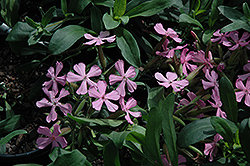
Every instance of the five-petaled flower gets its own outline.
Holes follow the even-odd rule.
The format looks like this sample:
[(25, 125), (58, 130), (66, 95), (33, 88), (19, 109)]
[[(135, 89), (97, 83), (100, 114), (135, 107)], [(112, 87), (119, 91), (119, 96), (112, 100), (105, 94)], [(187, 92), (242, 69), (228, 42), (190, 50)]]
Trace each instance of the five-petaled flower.
[(49, 101), (45, 98), (44, 98), (41, 100), (36, 102), (36, 106), (40, 108), (43, 107), (52, 107), (50, 112), (48, 116), (46, 118), (47, 122), (49, 123), (52, 121), (50, 120), (55, 121), (57, 118), (57, 114), (55, 110), (57, 106), (58, 106), (65, 116), (67, 113), (71, 113), (72, 109), (72, 108), (71, 104), (68, 103), (64, 104), (60, 103), (59, 100), (64, 97), (70, 94), (67, 90), (63, 89), (61, 90), (58, 98), (54, 97), (56, 96), (58, 92), (54, 92), (53, 90), (49, 92), (47, 88), (43, 88), (44, 93), (49, 97), (50, 101)]
[(138, 118), (136, 117), (141, 117), (141, 112), (135, 112), (128, 110), (131, 108), (135, 107), (137, 105), (137, 101), (133, 98), (132, 97), (128, 99), (128, 102), (127, 100), (126, 105), (124, 99), (122, 96), (119, 101), (120, 105), (121, 105), (121, 109), (126, 112), (125, 119), (129, 122), (127, 123), (133, 124), (133, 122), (130, 117), (131, 114), (132, 116)]
[(115, 39), (116, 35), (115, 35), (108, 37), (106, 37), (110, 35), (110, 32), (108, 31), (101, 31), (99, 36), (97, 37), (92, 36), (92, 35), (87, 33), (85, 34), (84, 35), (85, 38), (90, 40), (92, 40), (85, 43), (83, 44), (87, 45), (91, 45), (93, 44), (97, 45), (101, 45), (105, 43), (104, 41), (106, 40), (107, 41), (110, 43), (114, 42), (116, 38)]
[(43, 149), (51, 143), (52, 143), (52, 148), (57, 147), (59, 147), (59, 143), (63, 149), (65, 147), (67, 146), (67, 142), (64, 137), (58, 135), (60, 135), (61, 134), (60, 127), (58, 124), (55, 124), (53, 125), (54, 129), (53, 133), (51, 133), (50, 129), (47, 127), (40, 126), (37, 131), (40, 134), (46, 135), (48, 138), (43, 137), (39, 137), (36, 142), (39, 149)]
[(97, 83), (97, 85), (99, 92), (97, 91), (96, 87), (90, 87), (88, 91), (90, 97), (98, 98), (99, 99), (93, 102), (92, 103), (92, 107), (97, 110), (100, 111), (104, 101), (107, 107), (110, 112), (115, 112), (118, 108), (119, 107), (115, 104), (109, 101), (110, 100), (118, 100), (120, 97), (119, 92), (115, 90), (112, 91), (112, 92), (105, 94), (107, 86), (107, 83), (104, 81), (100, 81), (100, 79)]
[(121, 82), (117, 89), (116, 89), (123, 98), (125, 95), (125, 85), (127, 82), (127, 85), (128, 91), (132, 93), (137, 88), (137, 84), (129, 79), (130, 78), (132, 78), (136, 76), (135, 68), (132, 66), (130, 66), (126, 72), (125, 74), (124, 71), (124, 61), (122, 60), (118, 60), (115, 64), (115, 68), (116, 68), (120, 75), (120, 76), (112, 74), (109, 77), (109, 84), (112, 85), (117, 82), (121, 81)]
[(213, 36), (217, 37), (210, 40), (213, 42), (218, 42), (219, 40), (219, 43), (223, 43), (224, 41), (227, 42), (228, 42), (227, 37), (229, 37), (229, 32), (224, 33), (220, 33), (220, 30), (222, 29), (218, 29), (217, 31), (213, 33)]
[(183, 40), (181, 39), (180, 39), (178, 35), (173, 29), (169, 28), (166, 30), (164, 29), (162, 24), (161, 23), (157, 23), (154, 27), (155, 31), (159, 34), (163, 35), (168, 36), (174, 40), (179, 43)]
[(67, 81), (69, 82), (73, 82), (82, 81), (81, 85), (80, 86), (76, 92), (76, 93), (80, 95), (81, 94), (83, 95), (87, 93), (87, 84), (91, 86), (95, 86), (96, 88), (96, 83), (94, 81), (90, 80), (90, 77), (98, 76), (101, 75), (102, 72), (100, 68), (96, 65), (92, 66), (87, 74), (86, 75), (85, 69), (86, 67), (84, 63), (77, 63), (79, 64), (75, 64), (73, 68), (79, 75), (74, 74), (73, 72), (69, 72), (67, 75)]
[[(181, 90), (185, 87), (189, 85), (189, 81), (186, 79), (185, 79), (178, 81), (173, 81), (176, 80), (178, 78), (177, 74), (173, 72), (167, 72), (166, 75), (166, 79), (161, 73), (157, 72), (155, 74), (155, 78), (159, 81), (157, 81), (159, 85), (163, 86), (167, 88), (170, 86), (172, 87), (175, 92), (177, 92)], [(159, 82), (160, 81), (162, 82)]]
[(210, 76), (210, 72), (207, 68), (205, 75), (205, 76), (210, 82), (202, 80), (203, 87), (205, 90), (209, 88), (214, 87), (215, 89), (215, 90), (219, 91), (218, 89), (219, 85), (217, 81), (218, 77), (218, 74), (213, 70), (212, 69), (211, 74)]
[(44, 86), (48, 89), (52, 86), (53, 91), (57, 92), (58, 91), (58, 87), (57, 83), (59, 83), (64, 86), (66, 82), (66, 75), (64, 75), (60, 77), (58, 77), (59, 72), (61, 71), (63, 67), (63, 63), (61, 62), (56, 62), (56, 71), (54, 71), (54, 67), (50, 67), (48, 70), (48, 74), (47, 72), (46, 76), (52, 79), (49, 81), (45, 81), (43, 85)]
[(226, 113), (223, 111), (222, 111), (220, 107), (222, 106), (222, 103), (220, 99), (219, 91), (214, 89), (212, 89), (212, 93), (211, 97), (214, 101), (216, 103), (212, 103), (212, 102), (208, 100), (208, 101), (211, 105), (212, 107), (217, 108), (216, 116), (221, 117), (226, 119), (227, 117)]
[(223, 41), (223, 45), (228, 46), (226, 47), (231, 47), (227, 49), (232, 50), (234, 50), (238, 48), (240, 46), (244, 47), (245, 46), (250, 42), (248, 41), (249, 42), (244, 41), (247, 40), (249, 38), (250, 34), (248, 32), (244, 32), (241, 38), (239, 40), (238, 34), (239, 36), (239, 32), (237, 31), (231, 31), (230, 34), (229, 34), (232, 39), (235, 43), (231, 43), (230, 41)]
[(240, 91), (235, 92), (236, 96), (236, 98), (237, 102), (241, 102), (242, 99), (245, 95), (245, 102), (244, 100), (245, 106), (246, 104), (249, 108), (250, 106), (250, 78), (248, 78), (246, 82), (246, 86), (245, 87), (241, 79), (239, 79), (241, 78), (237, 79), (235, 85), (236, 83), (236, 86)]
[(192, 64), (188, 63), (188, 61), (192, 60), (194, 52), (192, 51), (190, 51), (187, 55), (187, 51), (189, 50), (188, 48), (184, 48), (181, 54), (180, 59), (181, 63), (183, 66), (182, 65), (183, 73), (184, 75), (188, 75), (187, 69), (191, 71), (191, 72), (197, 68), (197, 66)]
[(218, 146), (218, 142), (220, 139), (224, 139), (223, 138), (221, 135), (217, 134), (214, 136), (214, 142), (210, 143), (205, 143), (205, 147), (204, 152), (205, 155), (209, 155), (209, 161), (211, 162), (213, 161), (213, 157), (215, 157), (218, 151), (217, 144)]

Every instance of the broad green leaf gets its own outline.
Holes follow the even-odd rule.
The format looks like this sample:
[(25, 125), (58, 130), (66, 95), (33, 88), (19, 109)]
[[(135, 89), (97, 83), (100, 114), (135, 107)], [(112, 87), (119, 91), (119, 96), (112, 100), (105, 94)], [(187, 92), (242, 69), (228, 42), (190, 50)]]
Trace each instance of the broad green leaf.
[(126, 10), (126, 6), (127, 2), (126, 0), (115, 0), (114, 7), (114, 17), (118, 16), (119, 17), (123, 16), (123, 14), (124, 14)]
[[(210, 121), (212, 125), (216, 131), (218, 133), (226, 140), (231, 143), (233, 143), (234, 134), (233, 131), (228, 123), (228, 121), (226, 121), (226, 119), (219, 117), (214, 116), (212, 117), (211, 117)], [(234, 127), (238, 129), (236, 125), (232, 122), (232, 123), (236, 126)]]
[(234, 21), (243, 20), (241, 21), (246, 21), (246, 17), (240, 12), (238, 10), (231, 8), (233, 7), (225, 6), (222, 5), (218, 7), (219, 11), (226, 17), (230, 20), (234, 22)]
[(6, 39), (6, 41), (26, 41), (29, 37), (31, 32), (34, 31), (34, 28), (30, 27), (26, 22), (18, 22), (18, 24), (17, 22), (11, 31), (8, 35)]
[(114, 20), (112, 16), (111, 16), (107, 13), (106, 12), (103, 16), (102, 20), (103, 20), (105, 27), (107, 30), (115, 29), (116, 28), (120, 25), (121, 21), (119, 20)]
[(152, 1), (147, 1), (133, 8), (124, 15), (131, 17), (129, 18), (141, 16), (146, 17), (152, 16), (158, 13), (164, 9), (169, 7), (177, 3), (181, 3), (180, 2), (179, 0), (150, 0)]
[(240, 139), (240, 143), (245, 155), (246, 155), (248, 162), (250, 162), (250, 146), (249, 142), (250, 134), (250, 126), (249, 128), (250, 117), (249, 119), (245, 119), (241, 122), (239, 135)]
[(68, 14), (67, 13), (67, 0), (61, 0), (61, 8), (64, 15)]
[(202, 40), (206, 45), (210, 40), (212, 36), (213, 38), (213, 35), (214, 31), (212, 30), (206, 30), (202, 36)]
[(41, 25), (44, 27), (48, 26), (47, 25), (51, 20), (54, 16), (55, 10), (56, 12), (56, 7), (54, 6), (50, 8), (43, 16), (41, 21)]
[(210, 122), (210, 117), (208, 118), (202, 119), (194, 121), (185, 126), (178, 135), (177, 142), (180, 148), (185, 148), (190, 145), (198, 142), (216, 134), (216, 132)]
[(238, 105), (237, 103), (235, 94), (233, 86), (231, 82), (228, 78), (224, 77), (222, 77), (219, 82), (219, 88), (220, 96), (222, 103), (223, 108), (227, 115), (227, 118), (235, 123), (237, 122), (238, 114)]
[(127, 136), (131, 131), (126, 131), (118, 132), (114, 131), (110, 133), (111, 134), (105, 135), (108, 137), (112, 140), (117, 149), (121, 149), (125, 140), (125, 139)]
[(112, 0), (92, 0), (92, 3), (96, 4), (94, 5), (99, 5), (103, 6), (110, 7), (110, 8), (114, 6), (114, 1)]
[(159, 86), (158, 87), (150, 88), (148, 86), (148, 96), (147, 103), (149, 110), (153, 107), (158, 107), (158, 104), (160, 100), (164, 99), (164, 88)]
[(58, 156), (64, 154), (68, 154), (72, 152), (70, 151), (68, 151), (59, 147), (55, 147), (51, 153), (50, 152), (49, 156), (52, 161), (55, 161)]
[(225, 0), (213, 0), (213, 1), (211, 5), (211, 9), (210, 16), (208, 22), (210, 29), (213, 27), (217, 19), (218, 19), (219, 11), (217, 7), (222, 4), (223, 4), (223, 1)]
[(38, 44), (38, 42), (41, 38), (43, 34), (43, 31), (40, 32), (32, 35), (31, 35), (29, 39), (28, 40), (28, 45), (30, 46), (31, 45), (35, 45), (37, 42)]
[(15, 115), (12, 118), (8, 119), (7, 119), (0, 121), (0, 133), (3, 134), (8, 133), (20, 127), (20, 123), (21, 117), (20, 115)]
[(8, 142), (14, 137), (17, 135), (22, 134), (27, 134), (27, 131), (25, 130), (16, 130), (10, 133), (4, 137), (0, 139), (0, 145), (6, 144)]
[(126, 137), (125, 140), (130, 141), (141, 144), (143, 146), (145, 146), (145, 135), (142, 134), (135, 131), (130, 132)]
[(73, 13), (77, 12), (75, 13), (81, 14), (86, 7), (91, 3), (91, 0), (72, 0), (74, 1), (70, 1), (68, 7), (68, 12), (71, 13), (71, 12)]
[(110, 166), (114, 165), (115, 166), (120, 166), (119, 153), (118, 149), (116, 147), (112, 141), (106, 145), (103, 150), (103, 153), (104, 165)]
[(136, 67), (141, 67), (140, 52), (139, 48), (136, 41), (131, 33), (125, 29), (120, 27), (121, 28), (115, 29), (116, 39), (117, 44), (122, 53), (122, 55), (125, 59), (127, 62)]
[(90, 126), (94, 126), (98, 125), (103, 126), (118, 127), (120, 125), (124, 122), (123, 120), (119, 120), (107, 119), (91, 119), (79, 117), (71, 116), (73, 115), (68, 114), (68, 115), (71, 119), (76, 121), (77, 123), (82, 124), (88, 124)]
[(84, 36), (85, 32), (86, 33), (91, 31), (87, 29), (78, 25), (69, 25), (61, 29), (58, 29), (53, 35), (50, 41), (48, 48), (50, 52), (54, 55), (57, 55), (61, 53), (69, 48), (79, 39)]
[(15, 165), (13, 166), (42, 166), (44, 165), (36, 164), (17, 164)]
[(169, 94), (165, 100), (161, 100), (159, 104), (160, 109), (161, 113), (159, 114), (163, 117), (162, 120), (162, 126), (164, 138), (169, 154), (172, 165), (178, 165), (178, 153), (176, 144), (177, 138), (175, 130), (175, 126), (173, 120), (174, 104), (175, 100), (175, 96), (172, 92), (171, 94)]
[(1, 15), (5, 22), (8, 26), (12, 27), (18, 22), (19, 16), (18, 12), (19, 8), (19, 1), (17, 0), (1, 0)]
[(35, 22), (30, 18), (27, 16), (26, 15), (25, 20), (27, 23), (29, 25), (33, 28), (35, 29), (41, 25)]
[(222, 34), (223, 33), (226, 32), (228, 32), (236, 30), (241, 29), (241, 28), (246, 30), (250, 32), (250, 25), (248, 23), (241, 20), (237, 20), (239, 21), (236, 21), (225, 26), (221, 29)]
[(101, 11), (94, 5), (93, 5), (90, 10), (91, 12), (91, 29), (95, 31), (95, 32), (99, 32), (103, 30), (102, 15)]
[(125, 25), (129, 22), (129, 17), (127, 16), (121, 16), (120, 18), (124, 26)]
[(250, 10), (248, 5), (247, 2), (244, 2), (243, 5), (243, 10), (244, 14), (247, 19), (250, 19)]
[(56, 166), (60, 165), (75, 166), (79, 165), (86, 166), (91, 166), (91, 165), (87, 160), (87, 159), (79, 150), (75, 149), (76, 150), (73, 150), (69, 153), (62, 154), (57, 157), (55, 161), (54, 161), (50, 164), (47, 166)]
[(203, 29), (203, 27), (199, 21), (195, 19), (194, 19), (190, 16), (184, 13), (179, 16), (179, 21), (180, 23), (184, 23), (193, 24), (198, 26)]

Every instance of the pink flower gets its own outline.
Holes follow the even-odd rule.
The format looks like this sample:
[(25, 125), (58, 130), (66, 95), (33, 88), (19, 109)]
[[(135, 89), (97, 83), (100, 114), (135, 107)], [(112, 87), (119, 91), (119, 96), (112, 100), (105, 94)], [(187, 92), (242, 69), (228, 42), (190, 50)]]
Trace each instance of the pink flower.
[(207, 69), (213, 68), (213, 65), (210, 63), (213, 62), (212, 55), (212, 54), (209, 50), (208, 54), (208, 58), (205, 58), (205, 52), (201, 50), (198, 50), (198, 52), (194, 54), (193, 55), (192, 61), (193, 60), (195, 62), (200, 63), (205, 65), (203, 69), (204, 74), (205, 73)]
[(223, 41), (223, 45), (227, 46), (228, 47), (232, 47), (228, 49), (230, 50), (234, 50), (238, 48), (240, 46), (244, 47), (246, 45), (250, 42), (249, 41), (247, 42), (244, 41), (247, 40), (249, 38), (250, 34), (248, 32), (244, 32), (241, 38), (239, 40), (238, 34), (239, 36), (239, 32), (237, 31), (231, 31), (229, 35), (230, 35), (230, 36), (233, 40), (235, 43), (235, 45), (232, 43), (228, 41)]
[(163, 52), (157, 51), (156, 50), (156, 55), (157, 55), (169, 58), (173, 58), (174, 56), (175, 50), (182, 49), (187, 46), (187, 44), (183, 46), (178, 46), (175, 48), (170, 49), (168, 48), (167, 47), (169, 43), (169, 41), (170, 40), (166, 39), (163, 44), (162, 46), (164, 51)]
[[(186, 166), (185, 161), (186, 163), (186, 158), (184, 156), (180, 155), (178, 155), (178, 166)], [(166, 157), (166, 155), (161, 155), (161, 158), (164, 166), (171, 166), (168, 161)]]
[[(159, 85), (161, 85), (167, 88), (170, 86), (172, 87), (175, 92), (177, 92), (181, 90), (190, 83), (189, 82), (189, 81), (185, 79), (178, 81), (173, 81), (176, 80), (178, 78), (177, 74), (173, 72), (167, 72), (166, 75), (166, 79), (162, 74), (158, 72), (156, 73), (155, 74), (155, 78), (159, 81), (157, 81)], [(160, 81), (161, 81), (162, 82), (158, 82)]]
[(80, 95), (81, 94), (83, 95), (87, 93), (87, 84), (91, 86), (95, 86), (96, 88), (96, 83), (94, 81), (90, 80), (90, 77), (98, 76), (101, 75), (102, 72), (100, 68), (96, 65), (92, 66), (88, 73), (86, 75), (85, 69), (86, 67), (84, 63), (77, 63), (79, 64), (75, 64), (73, 68), (79, 75), (74, 74), (73, 72), (69, 72), (67, 75), (67, 81), (69, 82), (73, 82), (82, 81), (81, 85), (80, 86), (76, 92), (76, 93)]
[(213, 70), (212, 69), (211, 74), (210, 76), (210, 72), (207, 68), (205, 75), (205, 76), (210, 82), (202, 80), (203, 87), (205, 90), (211, 87), (213, 87), (217, 89), (218, 90), (219, 85), (217, 81), (218, 77), (218, 74)]
[(192, 51), (190, 51), (186, 56), (186, 54), (189, 49), (188, 48), (184, 48), (182, 52), (180, 58), (181, 64), (183, 65), (182, 69), (183, 67), (183, 73), (184, 75), (188, 75), (187, 69), (191, 71), (191, 72), (197, 68), (197, 66), (192, 64), (188, 63), (188, 61), (192, 60), (194, 52)]
[(94, 45), (101, 45), (105, 43), (104, 40), (108, 41), (110, 43), (114, 42), (116, 38), (115, 39), (116, 35), (115, 35), (108, 37), (106, 37), (110, 35), (110, 32), (108, 31), (101, 31), (99, 36), (98, 37), (94, 37), (90, 34), (87, 33), (85, 34), (84, 35), (85, 38), (90, 40), (92, 40), (83, 44), (87, 45), (91, 45), (95, 43), (97, 43)]
[(217, 65), (217, 70), (221, 72), (222, 72), (223, 69), (224, 71), (225, 67), (225, 63), (224, 62), (220, 62), (218, 66)]
[(111, 85), (117, 82), (121, 81), (120, 85), (118, 86), (117, 90), (122, 97), (126, 96), (125, 95), (125, 85), (127, 82), (127, 85), (128, 91), (132, 93), (137, 88), (137, 84), (129, 79), (130, 78), (132, 78), (136, 76), (135, 68), (132, 66), (130, 66), (126, 72), (125, 74), (124, 71), (124, 61), (122, 60), (118, 60), (115, 64), (115, 68), (116, 68), (120, 75), (120, 76), (112, 74), (109, 77), (109, 81), (110, 85)]
[(237, 79), (236, 82), (236, 87), (240, 90), (242, 91), (235, 92), (236, 96), (236, 98), (237, 102), (241, 102), (242, 99), (245, 95), (245, 99), (244, 103), (249, 107), (250, 107), (250, 78), (248, 78), (246, 84), (246, 85), (245, 87), (241, 79)]
[(218, 40), (220, 44), (221, 43), (225, 41), (225, 42), (229, 42), (228, 41), (226, 37), (229, 37), (229, 33), (228, 35), (229, 32), (224, 33), (220, 33), (220, 29), (217, 30), (217, 31), (213, 33), (213, 37), (214, 36), (218, 37), (210, 40), (213, 42), (218, 42)]
[(174, 40), (179, 43), (183, 40), (179, 38), (178, 35), (173, 29), (169, 28), (168, 27), (167, 31), (164, 29), (162, 24), (161, 23), (157, 23), (154, 27), (155, 31), (159, 34), (168, 36)]
[(64, 86), (66, 82), (66, 75), (59, 77), (58, 76), (59, 72), (61, 71), (63, 67), (63, 63), (57, 61), (56, 64), (56, 72), (55, 72), (53, 67), (50, 67), (48, 70), (48, 74), (47, 72), (46, 76), (52, 79), (49, 81), (45, 81), (43, 85), (44, 86), (48, 89), (52, 86), (53, 91), (58, 91), (58, 87), (57, 83), (59, 83)]
[(213, 157), (215, 157), (218, 151), (217, 144), (218, 144), (217, 142), (221, 139), (223, 139), (223, 137), (218, 134), (217, 133), (214, 137), (214, 142), (210, 143), (205, 143), (205, 147), (204, 152), (205, 155), (209, 155), (209, 161), (211, 162), (213, 161)]
[(245, 80), (250, 77), (250, 67), (250, 63), (247, 63), (247, 64), (243, 66), (243, 70), (246, 71), (248, 71), (249, 73), (241, 75), (238, 75), (238, 77), (244, 81)]
[(36, 106), (40, 108), (43, 107), (52, 107), (50, 113), (46, 118), (46, 121), (49, 123), (52, 121), (50, 120), (55, 121), (57, 118), (57, 114), (55, 110), (56, 106), (57, 108), (57, 105), (64, 114), (65, 115), (67, 115), (67, 113), (71, 113), (72, 109), (72, 107), (69, 103), (63, 104), (59, 102), (60, 99), (70, 94), (67, 90), (63, 89), (61, 90), (58, 98), (54, 97), (56, 96), (58, 92), (50, 91), (47, 90), (49, 89), (43, 88), (44, 93), (49, 97), (50, 101), (49, 101), (45, 98), (44, 98), (41, 100), (36, 102)]
[(64, 137), (58, 135), (60, 135), (61, 134), (60, 127), (58, 124), (55, 124), (53, 125), (54, 129), (53, 133), (51, 133), (50, 129), (47, 127), (40, 126), (37, 131), (40, 134), (46, 135), (49, 138), (39, 137), (36, 142), (38, 146), (39, 149), (43, 149), (51, 143), (52, 143), (52, 148), (57, 147), (59, 147), (59, 143), (63, 149), (65, 147), (67, 146), (67, 142)]
[(99, 92), (97, 91), (95, 87), (90, 87), (88, 92), (90, 97), (98, 98), (99, 99), (93, 102), (92, 103), (93, 108), (99, 111), (100, 111), (104, 101), (109, 111), (114, 112), (118, 109), (118, 106), (109, 101), (109, 99), (112, 100), (118, 100), (120, 97), (119, 93), (115, 90), (112, 91), (112, 92), (105, 94), (107, 86), (107, 83), (104, 81), (100, 81), (100, 79), (97, 83), (97, 85)]
[(123, 96), (119, 101), (120, 105), (121, 105), (121, 109), (126, 112), (125, 119), (129, 122), (127, 123), (133, 124), (133, 122), (130, 117), (131, 114), (132, 116), (138, 118), (136, 117), (141, 117), (141, 112), (135, 112), (128, 110), (131, 108), (135, 107), (137, 105), (137, 101), (133, 98), (132, 97), (128, 99), (127, 103), (126, 101), (126, 106), (125, 103)]
[(214, 101), (216, 103), (212, 103), (212, 102), (208, 100), (208, 101), (211, 105), (212, 107), (217, 108), (216, 116), (221, 117), (226, 119), (227, 117), (226, 113), (223, 111), (222, 111), (220, 107), (222, 106), (222, 103), (220, 99), (219, 91), (218, 91), (214, 89), (212, 89), (212, 93), (211, 97)]

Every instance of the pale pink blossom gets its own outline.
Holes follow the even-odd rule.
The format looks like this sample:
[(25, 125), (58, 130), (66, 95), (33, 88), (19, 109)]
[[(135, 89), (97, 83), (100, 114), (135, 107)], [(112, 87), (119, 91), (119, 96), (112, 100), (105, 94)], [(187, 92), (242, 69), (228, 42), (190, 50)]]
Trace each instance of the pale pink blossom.
[(220, 29), (217, 30), (217, 31), (213, 33), (213, 36), (217, 37), (210, 40), (213, 42), (218, 42), (218, 40), (220, 44), (221, 43), (224, 41), (228, 42), (227, 37), (229, 37), (229, 32), (224, 33), (220, 33)]
[(89, 78), (101, 75), (102, 72), (100, 68), (96, 65), (92, 66), (87, 74), (86, 73), (85, 71), (86, 67), (84, 63), (77, 63), (79, 64), (75, 64), (73, 68), (79, 75), (74, 74), (73, 72), (69, 72), (67, 75), (67, 81), (69, 82), (73, 82), (82, 81), (81, 85), (80, 86), (76, 92), (76, 93), (80, 95), (81, 94), (83, 95), (87, 93), (87, 83), (91, 88), (91, 86), (95, 86), (96, 88), (96, 83)]
[(109, 77), (109, 84), (112, 85), (117, 82), (121, 81), (120, 85), (118, 86), (117, 90), (122, 97), (124, 97), (126, 93), (125, 90), (125, 84), (127, 84), (128, 91), (132, 93), (137, 88), (137, 84), (133, 81), (132, 81), (128, 78), (132, 78), (136, 76), (135, 68), (132, 66), (130, 66), (126, 72), (125, 74), (124, 69), (124, 61), (122, 60), (118, 60), (115, 64), (115, 68), (116, 68), (120, 75), (121, 76), (112, 74)]
[(216, 103), (212, 103), (212, 102), (208, 100), (208, 101), (211, 105), (212, 107), (217, 108), (216, 116), (221, 117), (226, 119), (227, 117), (226, 113), (223, 111), (222, 111), (220, 107), (222, 106), (222, 103), (220, 99), (219, 91), (218, 91), (214, 89), (212, 89), (212, 93), (211, 97), (214, 101)]
[(118, 92), (115, 90), (112, 91), (112, 92), (105, 94), (106, 93), (107, 83), (104, 81), (100, 81), (100, 79), (97, 83), (97, 87), (99, 91), (99, 93), (95, 87), (90, 87), (88, 91), (90, 97), (93, 97), (99, 99), (93, 102), (92, 103), (93, 108), (99, 111), (100, 111), (104, 101), (109, 111), (114, 112), (118, 109), (118, 106), (115, 104), (109, 101), (110, 100), (118, 100), (120, 97), (119, 92)]
[(192, 60), (194, 52), (192, 51), (190, 51), (187, 55), (188, 50), (189, 50), (188, 48), (184, 48), (180, 56), (180, 60), (182, 65), (183, 65), (182, 67), (183, 73), (184, 75), (188, 75), (187, 69), (192, 72), (193, 71), (197, 68), (197, 65), (195, 65), (188, 63), (191, 59)]
[(214, 142), (210, 143), (205, 143), (205, 147), (204, 152), (205, 155), (209, 155), (209, 161), (211, 162), (213, 161), (213, 157), (215, 157), (218, 151), (217, 145), (218, 147), (218, 142), (220, 139), (224, 139), (223, 138), (221, 135), (217, 134), (214, 136)]
[(210, 75), (210, 72), (207, 68), (205, 75), (205, 77), (210, 81), (206, 81), (202, 80), (203, 87), (205, 90), (209, 88), (214, 87), (217, 91), (219, 86), (219, 85), (217, 81), (218, 77), (218, 74), (213, 70), (212, 70)]
[(43, 149), (51, 143), (52, 143), (52, 148), (57, 147), (59, 147), (59, 143), (63, 149), (65, 147), (67, 146), (67, 142), (65, 138), (61, 136), (58, 136), (61, 134), (60, 127), (58, 124), (55, 124), (53, 125), (54, 129), (52, 134), (50, 130), (48, 127), (46, 127), (40, 126), (37, 131), (40, 134), (46, 135), (47, 137), (48, 138), (43, 137), (39, 137), (36, 142), (39, 149)]
[(209, 50), (208, 54), (208, 58), (205, 57), (205, 52), (202, 50), (198, 50), (198, 52), (194, 54), (193, 55), (192, 61), (193, 60), (195, 62), (200, 63), (204, 65), (203, 72), (205, 73), (207, 69), (209, 69), (213, 68), (213, 65), (211, 64), (213, 61), (212, 54)]
[(248, 78), (246, 82), (246, 86), (245, 87), (241, 79), (237, 79), (235, 85), (236, 83), (236, 86), (240, 91), (235, 92), (236, 96), (236, 98), (237, 102), (241, 102), (242, 99), (245, 95), (245, 99), (244, 103), (249, 107), (250, 107), (250, 78)]
[(43, 85), (44, 86), (48, 89), (52, 86), (53, 91), (58, 91), (58, 87), (57, 83), (59, 83), (64, 86), (66, 82), (66, 75), (64, 75), (60, 77), (58, 77), (59, 72), (61, 71), (63, 67), (63, 63), (57, 61), (56, 64), (56, 69), (54, 72), (54, 67), (50, 67), (48, 70), (48, 74), (47, 72), (46, 76), (52, 79), (49, 81), (45, 81)]
[(128, 110), (131, 108), (135, 107), (137, 105), (137, 101), (133, 98), (132, 97), (128, 99), (128, 102), (127, 100), (126, 105), (124, 99), (122, 96), (119, 101), (121, 108), (126, 113), (125, 118), (128, 122), (128, 123), (133, 124), (133, 122), (130, 117), (131, 114), (132, 116), (138, 118), (136, 117), (140, 117), (142, 116), (141, 112), (135, 112)]
[(243, 70), (249, 72), (249, 73), (247, 73), (242, 75), (238, 75), (238, 78), (242, 79), (243, 81), (250, 77), (250, 64), (249, 61), (247, 64), (243, 66)]
[[(181, 90), (185, 87), (189, 85), (189, 81), (186, 79), (185, 79), (178, 81), (173, 81), (176, 80), (178, 78), (177, 74), (173, 72), (167, 72), (166, 75), (166, 79), (161, 73), (157, 72), (155, 74), (155, 78), (159, 81), (157, 81), (159, 85), (163, 86), (167, 88), (170, 86), (172, 87), (175, 92), (177, 92)], [(159, 82), (160, 81), (162, 82)]]
[(163, 52), (157, 51), (156, 50), (156, 55), (157, 55), (169, 58), (173, 58), (175, 53), (175, 50), (179, 50), (182, 49), (187, 46), (187, 44), (183, 46), (178, 46), (175, 48), (169, 49), (168, 47), (169, 41), (170, 40), (166, 39), (163, 44), (162, 47), (164, 51)]
[(90, 40), (92, 40), (83, 44), (87, 45), (91, 45), (93, 44), (97, 45), (101, 45), (105, 43), (104, 41), (106, 40), (107, 41), (110, 43), (114, 42), (116, 38), (115, 39), (116, 35), (115, 35), (108, 37), (106, 37), (110, 35), (110, 32), (108, 31), (101, 31), (99, 36), (97, 37), (92, 36), (92, 35), (87, 33), (85, 34), (84, 35), (85, 38)]
[(173, 29), (169, 28), (166, 30), (164, 29), (162, 24), (161, 23), (157, 23), (154, 27), (155, 31), (159, 34), (163, 35), (168, 36), (174, 40), (179, 43), (183, 40), (181, 39), (180, 39), (178, 35)]
[(64, 115), (67, 115), (67, 113), (71, 113), (72, 109), (72, 107), (69, 103), (63, 104), (60, 102), (58, 101), (62, 98), (65, 97), (70, 94), (67, 90), (63, 89), (61, 90), (59, 95), (57, 99), (55, 96), (56, 96), (58, 92), (50, 91), (49, 92), (47, 88), (43, 88), (44, 93), (49, 97), (50, 101), (49, 101), (45, 98), (44, 98), (41, 100), (36, 102), (36, 106), (40, 108), (43, 107), (52, 107), (50, 112), (48, 116), (47, 115), (46, 120), (49, 124), (51, 121), (55, 121), (57, 118), (57, 114), (55, 110), (57, 106), (58, 107), (59, 107), (61, 111), (62, 111)]
[(223, 41), (223, 45), (228, 46), (226, 47), (231, 47), (227, 49), (232, 50), (234, 50), (238, 48), (240, 46), (244, 47), (245, 46), (249, 43), (249, 41), (247, 42), (245, 41), (249, 38), (250, 34), (248, 32), (244, 32), (241, 38), (239, 40), (238, 34), (239, 36), (239, 32), (237, 31), (231, 31), (229, 35), (230, 35), (230, 36), (234, 42), (234, 43), (229, 42), (231, 41)]

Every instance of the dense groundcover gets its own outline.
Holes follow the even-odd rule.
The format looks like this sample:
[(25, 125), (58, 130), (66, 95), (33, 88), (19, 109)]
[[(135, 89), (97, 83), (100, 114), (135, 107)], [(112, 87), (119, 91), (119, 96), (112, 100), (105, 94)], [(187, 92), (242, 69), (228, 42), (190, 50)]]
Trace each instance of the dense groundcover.
[(249, 165), (250, 159), (250, 108), (250, 50), (250, 10), (248, 1), (201, 0), (37, 0), (1, 0), (1, 20), (0, 78), (0, 163), (4, 163), (12, 155), (25, 155), (41, 151), (40, 161), (35, 159), (22, 160), (7, 164), (26, 165), (104, 165), (108, 166), (115, 165), (127, 166), (132, 165), (174, 165)]

